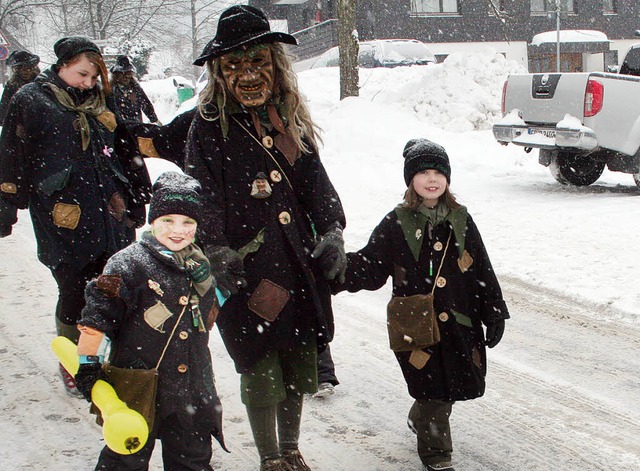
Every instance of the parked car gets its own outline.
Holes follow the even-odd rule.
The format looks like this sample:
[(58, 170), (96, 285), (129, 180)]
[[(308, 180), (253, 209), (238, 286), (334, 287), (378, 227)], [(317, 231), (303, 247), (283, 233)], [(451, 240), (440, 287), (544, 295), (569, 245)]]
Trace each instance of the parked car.
[[(359, 52), (358, 59), (359, 67), (366, 68), (407, 66), (414, 65), (425, 65), (437, 62), (435, 55), (430, 51), (426, 44), (420, 41), (411, 39), (379, 39), (381, 40), (364, 41), (359, 43)], [(335, 67), (339, 66), (339, 51), (338, 47), (333, 47), (318, 57), (318, 58), (309, 68), (330, 67)]]
[(549, 168), (553, 177), (560, 183), (581, 186), (587, 186), (597, 181), (606, 167), (611, 171), (631, 174), (636, 184), (640, 189), (640, 76), (640, 47), (630, 47), (617, 74), (599, 72), (511, 74), (503, 86), (502, 103), (503, 118), (493, 124), (493, 133), (496, 140), (504, 145), (513, 144), (524, 147), (526, 153), (537, 147), (539, 163)]

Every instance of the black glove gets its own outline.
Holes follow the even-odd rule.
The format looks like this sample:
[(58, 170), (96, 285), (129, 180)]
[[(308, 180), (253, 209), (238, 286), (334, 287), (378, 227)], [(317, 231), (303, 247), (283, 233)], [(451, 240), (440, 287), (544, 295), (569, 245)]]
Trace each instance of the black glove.
[[(208, 262), (204, 259), (197, 262), (191, 259), (188, 259), (185, 264), (185, 269), (190, 278), (196, 283), (204, 282), (211, 274), (211, 268)], [(215, 287), (215, 279), (213, 284)]]
[(337, 279), (340, 283), (344, 283), (347, 265), (347, 259), (344, 246), (344, 240), (342, 234), (342, 227), (338, 224), (334, 224), (324, 235), (313, 251), (312, 258), (318, 259), (319, 264), (324, 273), (326, 279), (331, 280)]
[(79, 368), (75, 376), (76, 387), (87, 401), (91, 402), (91, 392), (95, 383), (99, 380), (107, 381), (107, 378), (102, 369), (102, 364), (96, 362), (94, 363), (90, 363), (80, 364)]
[(225, 297), (229, 297), (232, 294), (236, 294), (240, 288), (245, 288), (247, 285), (244, 269), (243, 260), (240, 254), (227, 246), (209, 246), (205, 251), (211, 265), (211, 272), (217, 283), (217, 286)]
[(8, 236), (11, 235), (12, 231), (12, 226), (10, 225), (0, 225), (0, 238), (3, 238)]
[(495, 347), (500, 341), (503, 335), (505, 328), (505, 320), (500, 320), (502, 321), (497, 321), (486, 326), (486, 337), (485, 344), (490, 348)]

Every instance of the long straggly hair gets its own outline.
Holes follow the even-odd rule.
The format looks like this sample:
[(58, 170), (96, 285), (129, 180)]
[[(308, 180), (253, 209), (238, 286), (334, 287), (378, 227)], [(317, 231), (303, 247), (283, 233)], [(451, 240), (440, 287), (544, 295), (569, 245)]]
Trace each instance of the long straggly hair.
[[(282, 117), (286, 122), (293, 138), (302, 152), (309, 152), (317, 150), (318, 142), (322, 142), (319, 133), (320, 129), (312, 120), (308, 109), (298, 88), (297, 76), (293, 70), (290, 59), (283, 45), (279, 43), (266, 44), (271, 51), (274, 67), (274, 92), (270, 100), (281, 105)], [(205, 110), (208, 105), (218, 105), (218, 96), (222, 97), (222, 109), (218, 113), (223, 114), (229, 97), (222, 74), (219, 57), (207, 61), (206, 65), (209, 77), (207, 84), (198, 97), (198, 108), (201, 115), (204, 119), (210, 120), (213, 118)], [(216, 115), (213, 119), (217, 119)]]

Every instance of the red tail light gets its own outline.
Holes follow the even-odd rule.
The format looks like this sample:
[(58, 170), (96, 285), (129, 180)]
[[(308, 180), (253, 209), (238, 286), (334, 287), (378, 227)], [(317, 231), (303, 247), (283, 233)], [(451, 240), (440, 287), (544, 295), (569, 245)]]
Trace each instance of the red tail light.
[(584, 102), (584, 117), (590, 117), (594, 116), (602, 110), (604, 94), (604, 88), (603, 84), (595, 80), (590, 79), (587, 83)]
[(504, 82), (503, 86), (501, 102), (501, 111), (503, 116), (505, 115), (506, 111), (506, 96), (508, 80)]

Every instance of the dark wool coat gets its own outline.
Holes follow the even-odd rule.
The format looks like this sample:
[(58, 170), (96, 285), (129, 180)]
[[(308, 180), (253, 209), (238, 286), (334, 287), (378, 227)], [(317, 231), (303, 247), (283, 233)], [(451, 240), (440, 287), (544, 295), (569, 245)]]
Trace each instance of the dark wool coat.
[[(423, 350), (432, 356), (421, 370), (408, 363), (411, 352), (395, 352), (412, 397), (418, 399), (466, 400), (482, 396), (485, 390), (486, 356), (482, 326), (510, 317), (497, 280), (476, 225), (463, 206), (450, 213), (446, 220), (431, 230), (427, 227), (413, 228), (400, 219), (396, 211), (390, 212), (374, 230), (367, 245), (357, 253), (349, 253), (346, 283), (334, 291), (346, 290), (353, 292), (363, 289), (376, 290), (383, 286), (389, 277), (393, 277), (393, 297), (402, 297), (430, 293), (443, 256), (444, 260), (440, 275), (445, 281), (436, 284), (434, 295), (434, 306), (441, 339), (436, 345)], [(404, 234), (410, 237), (423, 238), (417, 262)], [(466, 263), (459, 261), (464, 250), (470, 255), (472, 261), (464, 273), (461, 267), (469, 265), (469, 259), (465, 256)], [(451, 241), (445, 255), (446, 242), (451, 233)], [(429, 274), (430, 259), (433, 263), (433, 275)]]
[(172, 121), (162, 126), (144, 123), (137, 123), (131, 126), (132, 132), (137, 138), (140, 152), (146, 157), (157, 158), (161, 158), (176, 164), (179, 167), (184, 170), (185, 164), (185, 149), (188, 133), (193, 119), (197, 112), (197, 108), (193, 108), (176, 116)]
[[(290, 348), (315, 339), (320, 349), (333, 338), (333, 317), (330, 301), (330, 290), (321, 272), (313, 265), (310, 254), (314, 246), (313, 224), (318, 234), (322, 234), (335, 222), (346, 225), (340, 200), (316, 152), (305, 153), (291, 165), (276, 146), (266, 149), (257, 139), (255, 130), (248, 115), (241, 112), (229, 117), (228, 137), (224, 139), (219, 119), (206, 120), (198, 113), (194, 119), (187, 144), (186, 171), (200, 181), (206, 195), (208, 212), (198, 228), (201, 245), (223, 245), (238, 250), (255, 240), (256, 244), (244, 259), (248, 287), (226, 301), (219, 314), (217, 323), (224, 341), (238, 372), (245, 373), (268, 352)], [(273, 193), (267, 199), (256, 199), (250, 195), (255, 177), (261, 171), (268, 177)], [(277, 300), (286, 301), (281, 311), (265, 315), (263, 308), (273, 307)], [(255, 239), (261, 231), (265, 238), (261, 244)]]
[[(41, 73), (34, 83), (23, 86), (14, 96), (0, 139), (0, 195), (4, 201), (0, 208), (0, 226), (12, 226), (16, 221), (17, 209), (29, 208), (38, 245), (38, 255), (41, 262), (53, 270), (62, 262), (81, 268), (101, 257), (111, 255), (128, 245), (135, 237), (133, 227), (144, 224), (144, 204), (149, 201), (150, 181), (143, 160), (134, 153), (134, 144), (122, 122), (114, 120), (111, 111), (98, 119), (87, 114), (90, 131), (90, 144), (86, 150), (82, 149), (78, 113), (64, 108), (45, 84), (50, 82), (67, 91), (77, 103), (82, 103), (94, 90), (84, 92), (67, 86), (51, 68)], [(113, 103), (108, 100), (107, 107), (113, 111)]]
[(5, 84), (0, 102), (0, 126), (2, 126), (7, 115), (9, 107), (10, 100), (21, 87), (30, 82), (24, 82), (17, 80), (11, 80)]
[(117, 108), (123, 120), (138, 121), (142, 121), (142, 112), (146, 115), (150, 122), (154, 122), (158, 121), (153, 105), (138, 82), (134, 82), (129, 85), (119, 84), (114, 84), (112, 89)]
[[(112, 341), (112, 350), (109, 362), (116, 367), (148, 369), (156, 367), (158, 361), (184, 306), (180, 300), (191, 298), (190, 280), (184, 268), (177, 263), (173, 255), (149, 233), (145, 233), (140, 241), (132, 244), (110, 258), (100, 278), (89, 283), (86, 290), (86, 304), (79, 324), (104, 332)], [(161, 419), (175, 413), (184, 429), (210, 430), (218, 440), (222, 439), (222, 410), (215, 386), (210, 352), (208, 346), (210, 332), (201, 332), (194, 326), (191, 310), (187, 306), (159, 367), (157, 399), (157, 414)], [(215, 303), (215, 289), (210, 289), (200, 300), (200, 310), (204, 319)]]

